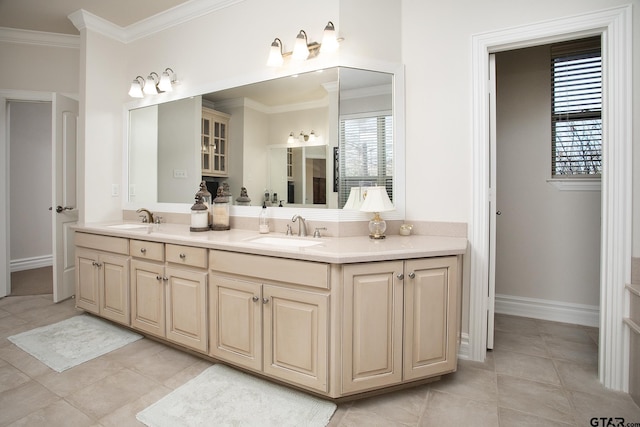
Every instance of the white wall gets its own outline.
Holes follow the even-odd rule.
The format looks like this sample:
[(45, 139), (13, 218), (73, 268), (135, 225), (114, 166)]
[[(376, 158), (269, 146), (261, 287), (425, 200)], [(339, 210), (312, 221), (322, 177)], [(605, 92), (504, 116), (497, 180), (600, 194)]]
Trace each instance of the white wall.
[(51, 185), (52, 169), (52, 143), (51, 139), (52, 111), (51, 102), (9, 102), (10, 174), (10, 224), (11, 232), (10, 253), (12, 262), (18, 261), (27, 262), (32, 258), (52, 256), (52, 213), (49, 209), (52, 202), (52, 189)]
[(497, 208), (502, 214), (497, 217), (496, 272), (496, 294), (595, 306), (599, 306), (601, 191), (560, 191), (548, 182), (551, 168), (551, 104), (550, 49), (548, 45), (500, 53), (496, 54), (497, 86)]

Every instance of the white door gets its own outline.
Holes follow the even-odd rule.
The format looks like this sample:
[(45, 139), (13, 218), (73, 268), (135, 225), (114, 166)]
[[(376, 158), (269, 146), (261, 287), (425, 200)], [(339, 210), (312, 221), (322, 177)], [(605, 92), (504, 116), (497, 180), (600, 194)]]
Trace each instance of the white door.
[(496, 221), (497, 217), (501, 213), (497, 210), (496, 201), (496, 116), (496, 77), (495, 54), (489, 54), (489, 126), (490, 158), (489, 201), (489, 270), (487, 304), (487, 349), (493, 349), (494, 345), (494, 328), (495, 298), (496, 234)]
[(59, 302), (69, 298), (75, 294), (75, 262), (73, 240), (73, 231), (69, 228), (78, 221), (76, 174), (77, 144), (77, 126), (79, 107), (77, 101), (54, 93), (52, 107), (52, 160), (52, 179), (53, 279), (53, 302)]

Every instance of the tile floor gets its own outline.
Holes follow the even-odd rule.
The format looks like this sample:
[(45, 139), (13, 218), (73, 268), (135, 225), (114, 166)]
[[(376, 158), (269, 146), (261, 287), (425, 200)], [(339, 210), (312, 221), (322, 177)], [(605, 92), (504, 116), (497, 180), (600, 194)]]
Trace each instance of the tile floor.
[[(333, 427), (362, 426), (437, 426), (449, 425), (498, 426), (590, 426), (591, 417), (622, 417), (634, 426), (640, 425), (640, 410), (627, 394), (607, 390), (597, 382), (597, 329), (515, 317), (498, 315), (496, 319), (496, 343), (485, 364), (460, 360), (459, 371), (435, 383), (376, 397), (340, 404), (329, 425)], [(52, 304), (50, 295), (0, 298), (0, 426), (139, 426), (135, 414), (206, 369), (208, 362), (147, 339), (142, 340), (61, 373), (56, 373), (9, 342), (5, 337), (77, 315), (73, 300)]]

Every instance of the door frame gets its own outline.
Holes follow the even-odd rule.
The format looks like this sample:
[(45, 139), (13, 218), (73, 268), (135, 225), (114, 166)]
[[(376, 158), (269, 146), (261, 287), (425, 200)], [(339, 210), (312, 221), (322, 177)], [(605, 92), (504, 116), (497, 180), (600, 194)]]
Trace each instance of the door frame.
[(9, 141), (9, 132), (7, 110), (7, 105), (8, 101), (33, 101), (52, 102), (54, 95), (50, 92), (22, 91), (16, 90), (0, 90), (0, 160), (0, 175), (3, 179), (4, 184), (0, 186), (0, 201), (4, 201), (4, 209), (0, 209), (0, 241), (4, 241), (4, 244), (0, 244), (0, 298), (9, 295), (11, 290), (10, 285), (10, 198)]
[(603, 162), (602, 185), (602, 232), (601, 249), (599, 379), (607, 388), (628, 391), (629, 352), (629, 333), (622, 320), (628, 310), (625, 300), (625, 284), (630, 281), (631, 264), (632, 214), (632, 9), (629, 5), (620, 7), (523, 26), (479, 34), (472, 37), (472, 214), (470, 226), (470, 302), (469, 325), (469, 355), (471, 359), (483, 361), (486, 356), (487, 332), (488, 281), (490, 264), (496, 261), (489, 256), (489, 206), (490, 146), (489, 131), (490, 115), (488, 102), (489, 86), (489, 54), (509, 50), (596, 35), (602, 35), (603, 71)]

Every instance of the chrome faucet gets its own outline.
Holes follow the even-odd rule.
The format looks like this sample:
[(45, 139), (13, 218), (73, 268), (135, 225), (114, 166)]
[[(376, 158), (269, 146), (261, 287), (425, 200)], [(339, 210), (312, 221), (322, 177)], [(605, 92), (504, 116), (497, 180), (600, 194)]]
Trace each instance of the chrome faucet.
[(154, 214), (147, 209), (143, 208), (141, 208), (136, 211), (138, 213), (145, 212), (146, 216), (141, 215), (143, 224), (144, 223), (148, 223), (150, 224), (154, 223)]
[(305, 219), (301, 216), (297, 214), (293, 216), (292, 221), (292, 222), (296, 222), (296, 220), (300, 219), (299, 223), (298, 236), (307, 236), (307, 233)]

